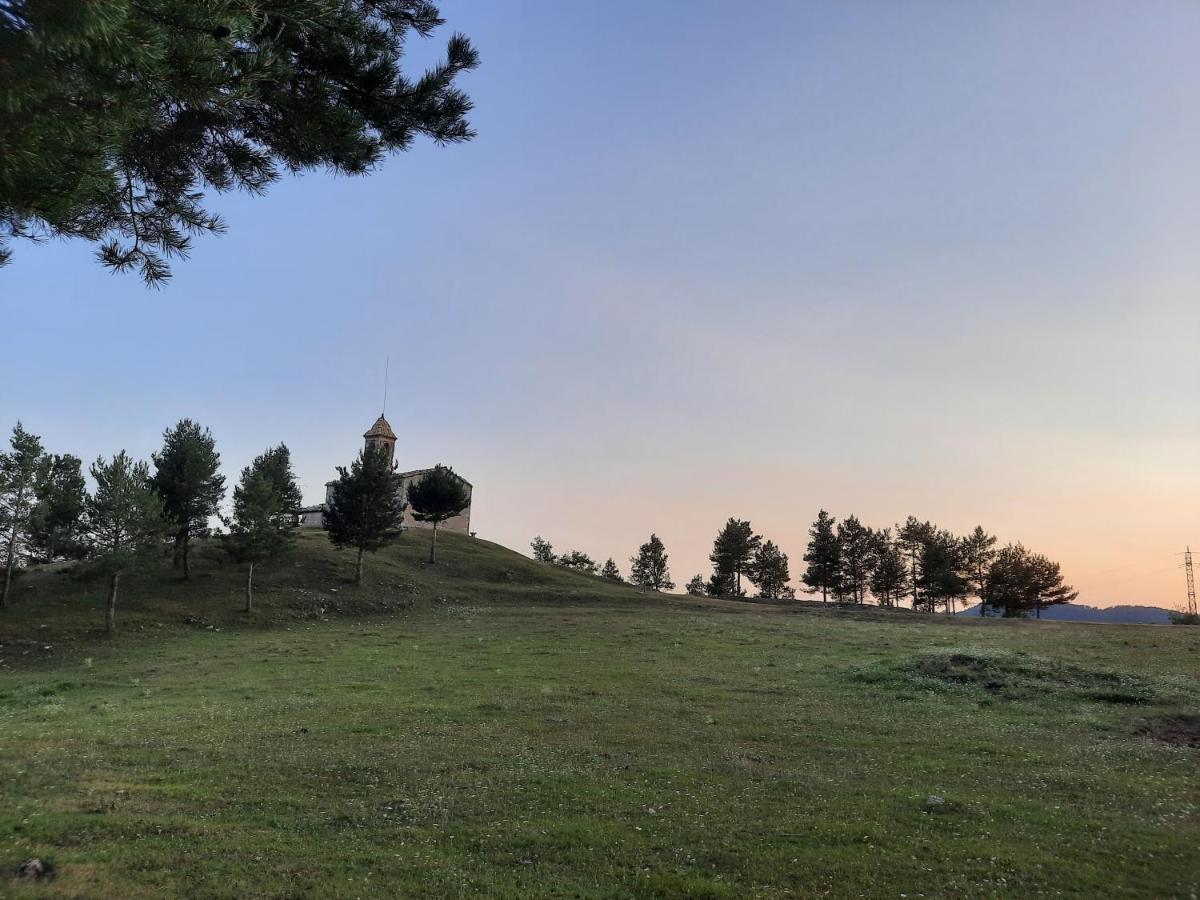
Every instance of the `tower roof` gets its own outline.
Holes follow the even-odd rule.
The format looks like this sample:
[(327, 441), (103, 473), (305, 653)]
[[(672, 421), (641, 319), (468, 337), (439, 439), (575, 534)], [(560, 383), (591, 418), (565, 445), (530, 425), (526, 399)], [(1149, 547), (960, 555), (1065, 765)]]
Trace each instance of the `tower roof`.
[(379, 437), (395, 440), (396, 435), (383, 415), (381, 415), (372, 426), (363, 436), (364, 438)]

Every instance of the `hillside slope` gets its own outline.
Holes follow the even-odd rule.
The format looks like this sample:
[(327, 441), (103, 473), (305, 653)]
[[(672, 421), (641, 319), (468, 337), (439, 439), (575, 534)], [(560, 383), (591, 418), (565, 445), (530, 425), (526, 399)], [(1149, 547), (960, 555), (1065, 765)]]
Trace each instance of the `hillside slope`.
[[(438, 563), (427, 564), (429, 532), (421, 530), (405, 533), (397, 543), (367, 557), (363, 587), (353, 586), (353, 553), (335, 550), (322, 531), (300, 531), (294, 548), (279, 559), (256, 567), (255, 612), (243, 614), (244, 570), (225, 559), (214, 542), (199, 544), (192, 579), (186, 582), (164, 561), (122, 578), (117, 617), (121, 639), (182, 627), (281, 626), (298, 620), (395, 612), (414, 606), (460, 602), (629, 602), (646, 598), (635, 588), (537, 562), (492, 542), (453, 533), (439, 534)], [(56, 653), (73, 642), (97, 639), (102, 626), (107, 584), (103, 578), (87, 577), (86, 570), (60, 563), (26, 572), (19, 579), (10, 608), (0, 611), (0, 660), (5, 659), (5, 646), (23, 653), (35, 644), (39, 653)]]
[[(241, 573), (203, 560), (192, 585), (165, 571), (137, 578), (123, 606), (117, 638), (97, 637), (104, 588), (53, 570), (29, 574), (13, 608), (0, 613), (7, 662), (0, 669), (0, 897), (550, 897), (1027, 896), (1184, 897), (1197, 894), (1200, 787), (1193, 737), (1200, 744), (1200, 630), (1018, 622), (708, 601), (652, 595), (541, 565), (486, 542), (451, 537), (438, 567), (425, 566), (422, 534), (371, 559), (364, 588), (348, 585), (353, 561), (309, 534), (290, 557), (264, 573), (260, 612), (240, 614)], [(56, 880), (32, 884), (12, 875), (29, 856), (50, 861)]]

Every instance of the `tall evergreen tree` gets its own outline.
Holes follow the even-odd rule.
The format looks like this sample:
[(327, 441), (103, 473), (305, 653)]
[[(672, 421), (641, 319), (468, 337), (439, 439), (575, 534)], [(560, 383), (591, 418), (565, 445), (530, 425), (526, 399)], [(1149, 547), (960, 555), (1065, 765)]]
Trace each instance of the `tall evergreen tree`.
[(988, 615), (987, 604), (983, 596), (983, 587), (986, 582), (987, 572), (996, 555), (995, 545), (997, 541), (996, 537), (985, 532), (983, 528), (977, 525), (972, 533), (963, 538), (963, 562), (971, 593), (980, 598), (980, 616)]
[(1039, 618), (1042, 609), (1048, 606), (1071, 602), (1079, 595), (1070, 585), (1065, 584), (1058, 564), (1039, 554), (1030, 553), (1022, 544), (1010, 545), (998, 551), (987, 572), (983, 588), (983, 595), (988, 606), (1002, 610), (1004, 617), (1023, 617), (1032, 612)]
[(898, 545), (892, 538), (891, 529), (885, 528), (874, 533), (876, 544), (875, 556), (876, 563), (871, 575), (870, 586), (871, 592), (882, 606), (895, 606), (903, 592), (908, 576), (905, 560)]
[(251, 465), (243, 469), (239, 485), (234, 490), (232, 519), (228, 521), (229, 533), (222, 538), (226, 551), (234, 560), (246, 564), (245, 613), (253, 611), (253, 582), (255, 565), (281, 554), (292, 542), (300, 493), (290, 466), (290, 455), (283, 444), (255, 458)]
[(324, 519), (324, 526), (332, 543), (339, 549), (349, 548), (357, 551), (355, 574), (355, 585), (362, 585), (364, 553), (377, 551), (400, 536), (405, 506), (403, 480), (385, 449), (373, 447), (362, 450), (349, 469), (338, 467), (338, 478), (333, 484)]
[(204, 189), (262, 194), (282, 173), (322, 169), (355, 176), (372, 172), (386, 155), (408, 149), (419, 135), (443, 144), (469, 140), (473, 134), (466, 118), (472, 103), (456, 85), (457, 76), (478, 64), (476, 51), (462, 34), (450, 37), (445, 56), (415, 79), (400, 69), (405, 43), (412, 34), (427, 36), (443, 22), (430, 0), (218, 0), (103, 0), (6, 0), (0, 12), (0, 265), (11, 255), (5, 243), (13, 238), (78, 237), (96, 244), (101, 263), (117, 271), (136, 270), (149, 285), (169, 278), (168, 258), (186, 256), (192, 234), (223, 232), (223, 222), (202, 207)]
[(921, 522), (910, 514), (903, 525), (897, 525), (896, 530), (897, 544), (909, 561), (909, 591), (914, 611), (921, 606), (920, 589), (921, 574), (920, 569), (921, 556), (925, 545), (936, 529), (929, 521)]
[(38, 437), (24, 430), (19, 421), (14, 428), (10, 443), (11, 452), (0, 454), (0, 527), (3, 531), (4, 572), (3, 587), (0, 593), (0, 607), (7, 605), (14, 575), (18, 567), (24, 543), (28, 539), (34, 505), (36, 481), (44, 456), (44, 450)]
[[(283, 442), (255, 457), (250, 467), (251, 474), (264, 476), (269, 480), (280, 501), (277, 515), (281, 524), (294, 524), (297, 512), (303, 504), (301, 491), (296, 480), (291, 461), (289, 448)], [(243, 481), (246, 474), (243, 469)]]
[(936, 528), (929, 534), (922, 547), (920, 558), (920, 577), (919, 584), (925, 605), (930, 612), (935, 612), (939, 603), (943, 605), (947, 614), (953, 614), (957, 602), (968, 594), (969, 583), (965, 573), (962, 541), (948, 531)]
[(822, 509), (813, 525), (809, 530), (810, 540), (803, 559), (807, 567), (802, 579), (806, 592), (814, 594), (820, 591), (823, 602), (827, 602), (829, 593), (839, 591), (839, 576), (841, 569), (840, 550), (835, 529), (836, 524), (835, 519)]
[(868, 584), (875, 565), (877, 542), (871, 530), (863, 525), (856, 516), (850, 515), (837, 526), (837, 541), (840, 565), (838, 581), (841, 589), (854, 603), (863, 604)]
[(668, 559), (663, 542), (653, 533), (647, 542), (640, 546), (637, 555), (631, 558), (631, 570), (630, 581), (643, 588), (658, 591), (667, 591), (673, 589), (675, 585), (671, 580), (668, 565)]
[(217, 512), (225, 493), (225, 478), (219, 474), (220, 458), (210, 431), (185, 417), (175, 427), (164, 430), (164, 447), (152, 457), (156, 471), (150, 482), (162, 499), (164, 514), (174, 533), (176, 564), (182, 566), (184, 578), (190, 578), (190, 556), (191, 538), (208, 534), (208, 522)]
[(710, 557), (715, 573), (720, 576), (732, 576), (732, 596), (745, 596), (741, 584), (742, 576), (751, 568), (755, 554), (762, 543), (761, 536), (755, 534), (749, 521), (738, 520), (731, 517), (716, 538)]
[(448, 467), (438, 464), (420, 479), (410, 484), (408, 488), (408, 501), (412, 508), (414, 519), (432, 524), (432, 533), (429, 562), (436, 562), (437, 529), (441, 523), (460, 514), (470, 504), (470, 492), (465, 482)]
[(100, 569), (109, 576), (109, 591), (106, 609), (106, 632), (115, 631), (115, 614), (120, 576), (140, 557), (158, 547), (164, 528), (161, 499), (149, 484), (149, 471), (146, 462), (135, 462), (122, 451), (107, 463), (100, 457), (89, 469), (96, 484), (96, 491), (87, 500), (86, 519), (91, 555), (98, 561)]
[(82, 472), (82, 461), (77, 457), (69, 454), (45, 456), (35, 487), (36, 501), (31, 520), (30, 545), (47, 561), (60, 557), (78, 557), (84, 550), (81, 539), (82, 519), (86, 501), (86, 485)]
[(600, 576), (605, 579), (617, 582), (624, 582), (624, 579), (615, 561), (610, 556), (606, 561), (600, 570)]
[(790, 578), (788, 558), (772, 541), (766, 540), (756, 551), (752, 564), (750, 578), (759, 588), (760, 596), (766, 599), (782, 599)]

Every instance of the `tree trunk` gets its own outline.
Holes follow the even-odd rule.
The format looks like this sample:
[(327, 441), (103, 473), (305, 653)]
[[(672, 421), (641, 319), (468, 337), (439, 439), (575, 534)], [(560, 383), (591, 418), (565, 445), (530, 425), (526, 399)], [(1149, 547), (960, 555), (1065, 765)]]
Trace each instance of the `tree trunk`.
[(254, 562), (250, 561), (248, 566), (247, 577), (245, 588), (245, 613), (252, 613), (252, 587), (254, 567)]
[(437, 524), (436, 520), (433, 524), (431, 546), (429, 562), (434, 564), (436, 561), (436, 551), (437, 529), (438, 522)]
[(15, 565), (15, 550), (19, 526), (20, 510), (23, 503), (24, 486), (18, 490), (14, 508), (14, 518), (8, 541), (5, 574), (3, 590), (0, 594), (0, 607), (6, 606), (10, 593), (12, 576)]
[(116, 602), (119, 578), (119, 572), (114, 572), (111, 577), (106, 614), (106, 624), (105, 631), (110, 634), (114, 632), (116, 627), (115, 622)]
[(189, 539), (190, 535), (190, 529), (185, 529), (182, 534), (182, 557), (183, 575), (185, 580), (190, 580), (190, 561), (189, 557), (190, 543)]
[(361, 586), (363, 577), (363, 569), (364, 549), (361, 545), (358, 549), (356, 567), (355, 582), (356, 586)]

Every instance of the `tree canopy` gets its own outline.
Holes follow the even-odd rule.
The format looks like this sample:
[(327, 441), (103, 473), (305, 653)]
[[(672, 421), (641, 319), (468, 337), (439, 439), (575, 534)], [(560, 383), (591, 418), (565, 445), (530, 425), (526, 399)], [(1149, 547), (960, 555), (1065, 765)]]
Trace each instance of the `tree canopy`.
[(830, 592), (837, 592), (841, 567), (839, 546), (834, 519), (829, 513), (822, 509), (809, 531), (810, 540), (803, 559), (807, 566), (802, 578), (806, 591), (810, 593), (821, 593), (823, 602), (827, 601)]
[(743, 596), (741, 581), (742, 575), (748, 573), (752, 566), (754, 557), (762, 542), (761, 536), (755, 534), (749, 521), (736, 519), (731, 517), (715, 538), (710, 560), (714, 568), (714, 576), (711, 583), (714, 587), (725, 587), (725, 593), (735, 596)]
[(86, 500), (86, 487), (80, 458), (70, 454), (45, 456), (35, 486), (36, 504), (32, 512), (30, 531), (30, 546), (43, 559), (52, 560), (61, 556), (70, 558), (80, 556), (84, 550), (80, 537), (81, 522)]
[(133, 460), (122, 450), (107, 463), (100, 457), (91, 467), (90, 472), (97, 486), (87, 503), (87, 522), (91, 553), (100, 568), (110, 576), (110, 585), (106, 615), (106, 631), (114, 631), (117, 593), (120, 576), (138, 556), (153, 551), (159, 542), (163, 528), (161, 499), (149, 484), (147, 463)]
[(289, 450), (282, 444), (255, 458), (251, 465), (243, 469), (240, 482), (233, 492), (233, 517), (228, 521), (229, 533), (223, 537), (226, 551), (234, 560), (247, 564), (247, 578), (245, 588), (245, 612), (250, 613), (253, 608), (253, 578), (255, 565), (276, 556), (288, 547), (292, 541), (296, 510), (299, 505), (300, 492), (291, 471)]
[(1032, 611), (1038, 618), (1043, 607), (1074, 601), (1079, 594), (1070, 586), (1064, 583), (1059, 564), (1042, 555), (1033, 553), (1020, 544), (1006, 546), (997, 552), (987, 573), (981, 596), (984, 603), (988, 606), (1000, 609), (1005, 617), (1025, 617)]
[(204, 207), (204, 190), (261, 193), (283, 173), (319, 169), (355, 176), (373, 171), (387, 154), (408, 149), (419, 135), (445, 145), (473, 137), (466, 117), (472, 102), (456, 85), (457, 76), (478, 65), (478, 55), (466, 36), (451, 35), (444, 58), (415, 78), (403, 72), (401, 63), (408, 34), (428, 36), (444, 22), (431, 0), (135, 0), (10, 0), (0, 4), (0, 266), (10, 258), (12, 238), (78, 237), (95, 244), (100, 262), (116, 271), (136, 270), (148, 285), (160, 285), (170, 277), (169, 259), (188, 255), (193, 235), (223, 232), (224, 222)]
[(364, 552), (375, 552), (398, 537), (402, 524), (405, 503), (403, 495), (403, 480), (385, 449), (372, 447), (362, 450), (348, 471), (345, 467), (338, 467), (339, 478), (333, 483), (332, 493), (324, 516), (324, 526), (334, 547), (356, 549), (356, 584), (362, 583)]
[(219, 474), (220, 456), (215, 447), (215, 441), (209, 430), (186, 418), (164, 432), (162, 449), (152, 456), (156, 471), (150, 482), (162, 499), (164, 515), (175, 531), (175, 562), (182, 566), (184, 577), (190, 578), (190, 556), (191, 538), (208, 533), (208, 519), (217, 514), (219, 505), (225, 494), (225, 478)]
[[(423, 476), (409, 485), (407, 495), (415, 520), (432, 524), (432, 533), (429, 562), (436, 562), (436, 546), (437, 530), (440, 523), (460, 514), (470, 503), (470, 490), (465, 481), (449, 467), (439, 464)], [(593, 561), (592, 572), (596, 568)]]
[(24, 542), (28, 539), (35, 497), (36, 478), (43, 463), (44, 451), (39, 438), (25, 430), (19, 421), (15, 426), (10, 443), (12, 451), (0, 454), (0, 527), (3, 531), (3, 542), (4, 576), (0, 596), (0, 608), (7, 603), (13, 577)]
[(668, 565), (668, 559), (663, 542), (653, 533), (647, 542), (640, 546), (637, 554), (631, 558), (631, 566), (630, 581), (638, 586), (655, 591), (674, 589), (675, 584), (671, 581)]
[(756, 551), (750, 571), (751, 580), (758, 586), (761, 596), (766, 599), (782, 599), (787, 591), (790, 578), (788, 558), (772, 540), (766, 540)]

